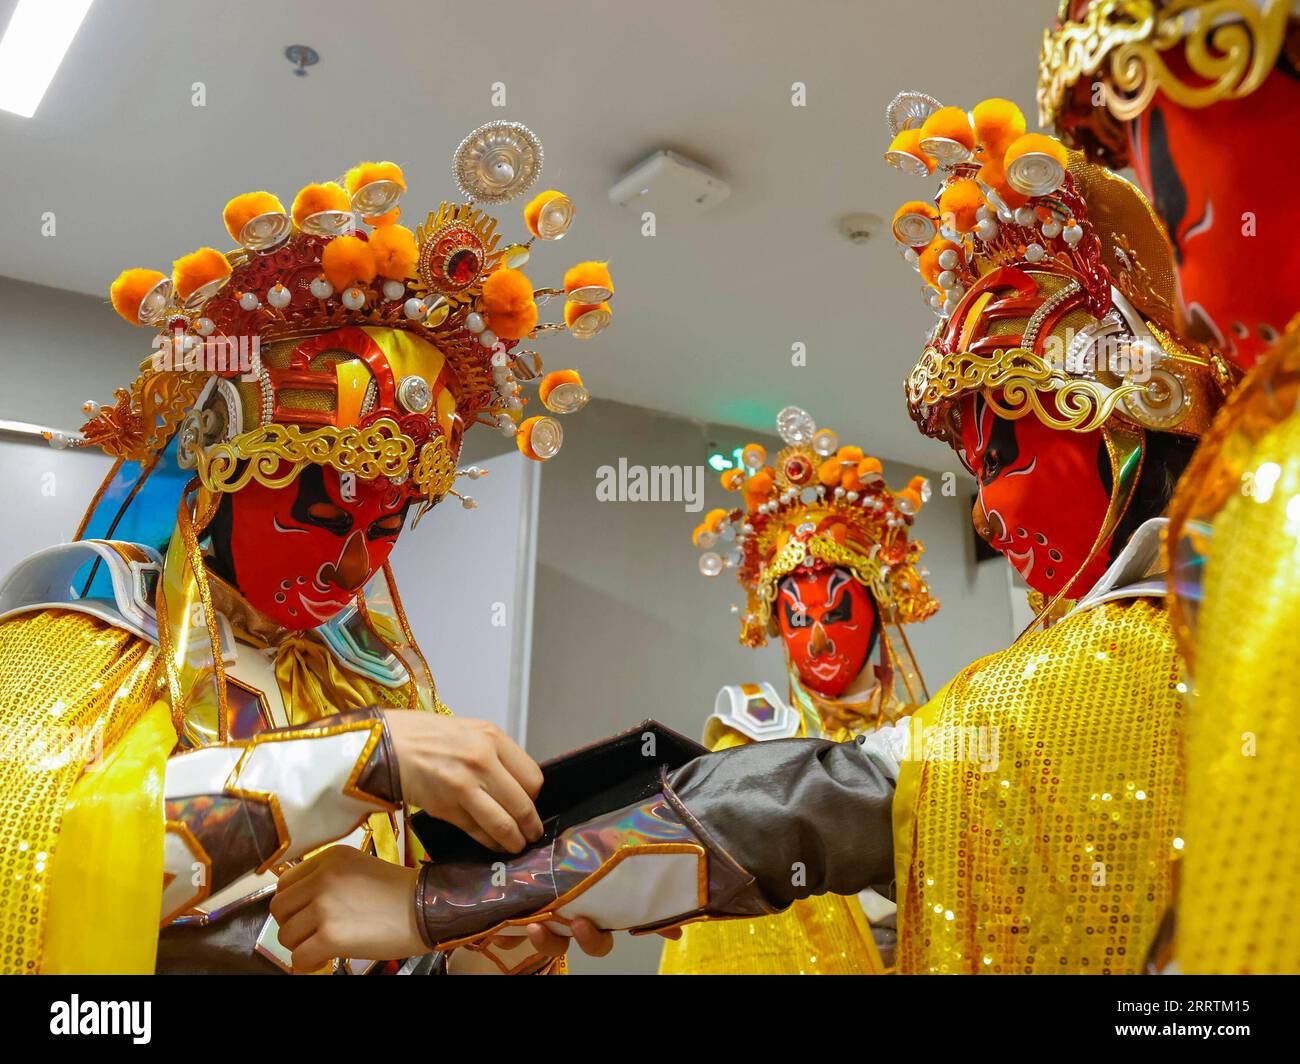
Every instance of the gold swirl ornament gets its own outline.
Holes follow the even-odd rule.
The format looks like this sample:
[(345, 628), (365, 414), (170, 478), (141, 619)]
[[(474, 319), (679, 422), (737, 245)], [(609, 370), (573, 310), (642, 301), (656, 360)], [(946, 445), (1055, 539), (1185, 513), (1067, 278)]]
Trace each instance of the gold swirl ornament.
[[(1057, 30), (1046, 32), (1040, 56), (1038, 98), (1040, 124), (1057, 126), (1069, 92), (1080, 79), (1100, 76), (1104, 92), (1100, 102), (1118, 121), (1128, 121), (1144, 111), (1158, 90), (1181, 107), (1202, 108), (1222, 100), (1246, 97), (1262, 84), (1275, 64), (1285, 42), (1292, 0), (1097, 0), (1080, 22), (1064, 21)], [(1187, 74), (1171, 69), (1162, 55), (1181, 44)]]
[[(1032, 414), (1050, 429), (1090, 433), (1116, 418), (1141, 428), (1198, 436), (1208, 428), (1210, 418), (1235, 381), (1220, 357), (1193, 347), (1154, 322), (1142, 321), (1122, 295), (1112, 292), (1117, 305), (1101, 319), (1078, 331), (1059, 356), (1015, 347), (986, 354), (964, 351), (945, 354), (929, 346), (906, 380), (909, 414), (925, 434), (945, 438), (950, 433), (946, 409), (966, 394), (982, 394), (995, 413), (1011, 421)], [(1117, 360), (1116, 343), (1124, 359), (1096, 366), (1099, 351), (1110, 351), (1108, 358)]]
[[(967, 351), (945, 354), (930, 346), (908, 376), (906, 388), (910, 415), (922, 430), (931, 436), (929, 412), (957, 401), (966, 394), (980, 393), (998, 415), (1013, 421), (1032, 413), (1052, 429), (1082, 432), (1096, 430), (1110, 418), (1119, 403), (1142, 391), (1143, 386), (1129, 381), (1111, 386), (1096, 380), (1073, 376), (1053, 366), (1046, 357), (1024, 348), (998, 350), (986, 355)], [(1043, 401), (1044, 392), (1052, 395), (1054, 401), (1050, 406)]]
[[(180, 462), (195, 469), (203, 486), (213, 492), (236, 492), (254, 480), (270, 489), (289, 485), (308, 464), (327, 465), (342, 473), (352, 473), (367, 481), (382, 476), (399, 483), (412, 473), (415, 445), (394, 420), (383, 417), (365, 428), (328, 426), (306, 431), (294, 424), (271, 423), (243, 433), (228, 441), (203, 446), (199, 434), (188, 435), (181, 440)], [(456, 474), (444, 439), (438, 435), (425, 444), (414, 464), (414, 481), (422, 496), (435, 499), (445, 494)]]

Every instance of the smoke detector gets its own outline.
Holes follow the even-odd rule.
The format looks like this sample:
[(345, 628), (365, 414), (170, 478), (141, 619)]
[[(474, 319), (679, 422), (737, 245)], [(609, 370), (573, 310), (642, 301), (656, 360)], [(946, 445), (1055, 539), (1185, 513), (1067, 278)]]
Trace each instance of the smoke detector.
[(871, 213), (851, 213), (841, 217), (837, 224), (838, 231), (844, 238), (855, 244), (862, 244), (871, 239), (884, 225), (883, 219), (878, 215)]

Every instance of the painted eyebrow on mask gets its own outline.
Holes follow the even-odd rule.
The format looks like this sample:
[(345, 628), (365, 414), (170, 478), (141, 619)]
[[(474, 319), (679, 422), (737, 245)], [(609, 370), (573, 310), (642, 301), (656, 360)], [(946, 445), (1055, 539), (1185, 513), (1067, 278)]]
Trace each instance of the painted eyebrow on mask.
[(788, 597), (791, 602), (801, 607), (803, 606), (798, 585), (793, 579), (787, 577), (780, 585), (781, 592), (784, 596)]
[(850, 578), (842, 571), (837, 569), (832, 575), (831, 579), (828, 586), (827, 601), (828, 605), (833, 605), (837, 600), (839, 592), (849, 584)]

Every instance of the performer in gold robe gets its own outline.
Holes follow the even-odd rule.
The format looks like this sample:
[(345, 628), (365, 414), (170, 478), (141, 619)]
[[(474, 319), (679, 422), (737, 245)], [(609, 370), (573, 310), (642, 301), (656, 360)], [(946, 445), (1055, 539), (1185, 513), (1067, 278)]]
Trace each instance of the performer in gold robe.
[[(705, 743), (713, 750), (794, 737), (826, 738), (840, 743), (901, 719), (928, 696), (901, 625), (925, 620), (939, 608), (917, 567), (924, 544), (908, 537), (914, 517), (930, 494), (929, 484), (919, 476), (896, 495), (885, 485), (880, 461), (853, 445), (841, 445), (835, 431), (817, 426), (804, 410), (787, 406), (776, 419), (785, 446), (770, 462), (762, 445), (751, 443), (742, 449), (743, 467), (722, 473), (723, 487), (743, 494), (742, 508), (712, 511), (694, 533), (702, 572), (715, 577), (728, 567), (715, 548), (724, 549), (749, 600), (740, 625), (743, 645), (763, 646), (769, 636), (780, 636), (787, 658), (789, 702), (769, 683), (726, 686), (720, 691), (705, 730)], [(665, 944), (662, 974), (881, 974), (892, 967), (896, 940), (891, 883), (880, 883), (848, 898), (830, 893), (799, 900), (782, 914), (761, 919), (700, 924), (687, 928), (681, 940)], [(736, 546), (738, 528), (753, 530)]]
[[(612, 286), (604, 263), (579, 264), (565, 277), (564, 322), (540, 326), (525, 244), (502, 247), (496, 220), (475, 204), (502, 203), (524, 193), (540, 174), (541, 144), (526, 126), (497, 121), (472, 132), (456, 152), (456, 177), (467, 203), (444, 203), (413, 231), (397, 223), (406, 179), (394, 163), (361, 163), (342, 180), (304, 187), (287, 210), (267, 191), (237, 196), (223, 212), (237, 252), (203, 248), (176, 261), (172, 274), (128, 269), (112, 286), (112, 304), (124, 318), (158, 333), (136, 381), (62, 445), (97, 445), (119, 459), (72, 542), (31, 555), (0, 583), (0, 718), (6, 746), (0, 765), (0, 971), (12, 972), (287, 971), (294, 956), (349, 972), (396, 969), (335, 948), (326, 927), (280, 928), (268, 911), (279, 870), (336, 839), (400, 867), (384, 954), (411, 972), (447, 964), (424, 946), (409, 910), (419, 851), (405, 829), (406, 806), (421, 806), (487, 842), (517, 850), (542, 830), (531, 800), (542, 780), (536, 765), (500, 731), (480, 722), (450, 722), (404, 615), (387, 558), (409, 515), (418, 518), (481, 470), (456, 468), (464, 432), (478, 421), (513, 435), (525, 456), (542, 461), (557, 452), (563, 433), (550, 413), (523, 419), (524, 383), (541, 377), (541, 358), (520, 344), (548, 329), (589, 337), (609, 323)], [(570, 200), (553, 189), (535, 196), (523, 213), (533, 241), (560, 238), (574, 217)], [(587, 400), (578, 374), (567, 369), (540, 378), (539, 397), (549, 412), (570, 413)]]
[(1300, 486), (1300, 355), (1300, 304), (1294, 280), (1300, 269), (1300, 205), (1288, 190), (1289, 177), (1300, 167), (1300, 145), (1290, 133), (1300, 122), (1300, 23), (1291, 0), (1254, 2), (1071, 0), (1044, 41), (1039, 90), (1040, 116), (1096, 158), (1115, 167), (1131, 165), (1164, 221), (1176, 249), (1182, 302), (1231, 360), (1252, 371), (1211, 429), (1178, 488), (1169, 516), (1171, 616), (1181, 649), (1194, 674), (1196, 693), (1188, 732), (1186, 844), (1178, 909), (1176, 967), (1185, 972), (1274, 973), (1300, 971), (1300, 932), (1291, 918), (1300, 881), (1300, 841), (1291, 825), (1300, 800), (1300, 678), (1290, 646), (1300, 617), (1296, 556)]
[(1027, 127), (1017, 108), (1003, 100), (987, 100), (967, 112), (907, 93), (891, 106), (891, 162), (912, 173), (945, 172), (938, 197), (900, 207), (893, 228), (920, 273), (940, 320), (907, 384), (909, 410), (922, 431), (949, 442), (979, 482), (975, 525), (1030, 583), (1043, 628), (964, 670), (916, 718), (918, 729), (937, 729), (940, 745), (997, 736), (999, 769), (982, 773), (962, 759), (915, 757), (903, 764), (894, 806), (902, 970), (917, 972), (1140, 972), (1164, 920), (1181, 842), (1181, 752), (1186, 691), (1163, 603), (1158, 547), (1171, 488), (1231, 382), (1230, 370), (1216, 354), (1182, 339), (1169, 246), (1148, 203), (1134, 187)]

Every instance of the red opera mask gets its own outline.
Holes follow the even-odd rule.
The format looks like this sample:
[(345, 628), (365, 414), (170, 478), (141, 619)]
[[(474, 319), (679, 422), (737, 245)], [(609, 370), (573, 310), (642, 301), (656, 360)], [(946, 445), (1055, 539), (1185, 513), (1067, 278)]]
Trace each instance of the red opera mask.
[(833, 698), (842, 693), (860, 674), (873, 647), (877, 633), (877, 616), (873, 601), (865, 588), (841, 568), (801, 570), (785, 578), (780, 585), (776, 604), (783, 641), (804, 685), (822, 695)]
[(1224, 100), (1204, 108), (1185, 108), (1158, 92), (1152, 105), (1129, 126), (1130, 152), (1138, 180), (1167, 227), (1176, 253), (1182, 298), (1191, 321), (1209, 322), (1226, 355), (1243, 367), (1249, 367), (1276, 338), (1300, 306), (1294, 282), (1300, 271), (1300, 201), (1279, 178), (1300, 168), (1300, 140), (1294, 134), (1294, 116), (1300, 112), (1300, 83), (1294, 71), (1279, 64), (1256, 91), (1243, 98)]
[(272, 489), (254, 481), (229, 497), (228, 545), (218, 544), (218, 555), (241, 594), (252, 606), (282, 626), (300, 630), (314, 628), (338, 614), (384, 564), (402, 528), (409, 497), (384, 478), (368, 481), (342, 476), (332, 468), (308, 464), (290, 485)]
[[(966, 465), (978, 480), (979, 492), (973, 518), (978, 532), (1016, 568), (1032, 588), (1048, 596), (1061, 592), (1083, 564), (1105, 521), (1109, 505), (1109, 459), (1100, 430), (1082, 433), (1050, 429), (1033, 415), (1014, 420), (1003, 419), (990, 408), (982, 396), (968, 395), (961, 401), (960, 416)], [(1071, 595), (1082, 595), (1102, 576), (1111, 558), (1105, 545), (1071, 585)]]

